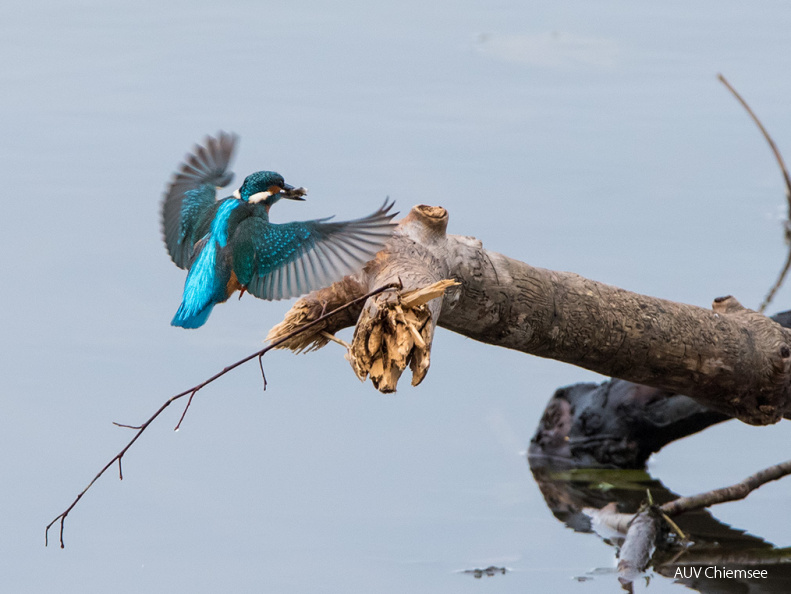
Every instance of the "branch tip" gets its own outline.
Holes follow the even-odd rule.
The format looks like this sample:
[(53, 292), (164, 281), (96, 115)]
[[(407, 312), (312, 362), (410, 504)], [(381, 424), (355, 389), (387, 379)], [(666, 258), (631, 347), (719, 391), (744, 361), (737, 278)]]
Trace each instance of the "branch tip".
[(266, 378), (262, 361), (264, 352), (258, 356), (258, 358), (259, 366), (263, 381), (263, 390), (265, 393), (267, 386), (267, 382)]
[[(65, 518), (77, 504), (83, 496), (93, 485), (114, 463), (118, 461), (119, 473), (119, 478), (123, 480), (121, 459), (143, 433), (160, 415), (168, 406), (176, 400), (188, 395), (189, 399), (175, 428), (177, 432), (191, 404), (194, 395), (201, 389), (236, 368), (258, 356), (261, 369), (263, 376), (263, 366), (261, 359), (266, 353), (286, 341), (304, 332), (325, 320), (375, 295), (398, 287), (394, 282), (374, 290), (353, 300), (286, 334), (266, 347), (231, 364), (201, 383), (169, 398), (141, 425), (135, 426), (114, 422), (116, 426), (124, 428), (135, 429), (136, 433), (122, 449), (99, 471), (85, 488), (79, 493), (68, 507), (45, 527), (45, 546), (48, 546), (48, 530), (60, 519), (60, 548), (65, 548), (63, 537)], [(264, 385), (266, 388), (266, 379), (264, 375)]]
[(116, 422), (112, 422), (112, 424), (118, 427), (123, 428), (127, 428), (136, 430), (140, 430), (144, 427), (142, 425), (136, 426), (125, 424), (120, 423)]

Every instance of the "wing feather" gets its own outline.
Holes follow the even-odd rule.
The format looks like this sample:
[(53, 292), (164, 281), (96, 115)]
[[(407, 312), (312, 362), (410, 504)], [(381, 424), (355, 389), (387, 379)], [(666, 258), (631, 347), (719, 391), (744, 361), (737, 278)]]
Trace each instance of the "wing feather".
[(187, 268), (191, 265), (195, 243), (200, 240), (206, 218), (216, 206), (216, 188), (228, 186), (234, 175), (229, 169), (238, 139), (236, 135), (231, 133), (219, 132), (216, 137), (207, 137), (202, 145), (195, 146), (192, 153), (187, 155), (175, 174), (166, 191), (162, 205), (162, 231), (164, 241), (171, 258), (176, 265), (182, 268)]
[(359, 270), (385, 245), (396, 225), (391, 220), (399, 213), (391, 211), (393, 203), (386, 200), (381, 208), (367, 217), (345, 222), (331, 222), (327, 219), (274, 225), (261, 217), (249, 217), (238, 225), (228, 245), (232, 252), (233, 268), (240, 282), (252, 294), (262, 299), (273, 300), (295, 297), (323, 287)]

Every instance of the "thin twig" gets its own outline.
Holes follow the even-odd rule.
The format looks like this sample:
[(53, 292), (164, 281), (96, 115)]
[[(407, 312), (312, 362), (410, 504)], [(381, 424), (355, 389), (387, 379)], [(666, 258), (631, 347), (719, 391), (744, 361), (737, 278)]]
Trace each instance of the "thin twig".
[(112, 424), (118, 426), (116, 427), (127, 428), (137, 430), (141, 429), (141, 426), (135, 426), (116, 422), (112, 422)]
[(182, 422), (185, 418), (186, 414), (190, 407), (194, 396), (197, 390), (193, 390), (190, 394), (189, 398), (180, 418), (174, 430), (175, 431), (179, 430)]
[(718, 74), (718, 78), (743, 106), (748, 114), (758, 127), (769, 145), (774, 155), (781, 170), (784, 180), (786, 188), (786, 197), (788, 205), (788, 214), (785, 226), (786, 243), (789, 244), (789, 251), (784, 266), (781, 271), (776, 282), (771, 288), (764, 299), (758, 311), (763, 313), (784, 281), (788, 272), (791, 267), (791, 179), (781, 154), (770, 135), (756, 115), (741, 96), (730, 84), (722, 74)]
[(261, 373), (263, 382), (263, 390), (265, 393), (267, 386), (267, 382), (262, 361), (264, 352), (262, 354), (258, 356), (258, 360)]
[(45, 546), (48, 546), (48, 531), (56, 522), (60, 521), (60, 547), (65, 548), (63, 536), (65, 519), (80, 500), (93, 485), (116, 461), (119, 465), (119, 474), (121, 470), (121, 460), (126, 453), (148, 427), (170, 404), (187, 395), (191, 395), (188, 403), (176, 428), (180, 425), (195, 393), (224, 375), (243, 364), (257, 357), (260, 359), (264, 354), (327, 319), (371, 297), (388, 290), (401, 288), (400, 283), (389, 283), (328, 312), (285, 335), (262, 349), (229, 365), (219, 372), (197, 385), (173, 396), (163, 403), (156, 412), (140, 425), (136, 426), (114, 423), (118, 426), (135, 430), (135, 435), (96, 475), (65, 510), (57, 516), (45, 527)]
[[(784, 281), (789, 269), (791, 269), (791, 244), (789, 244), (789, 249), (784, 266), (778, 276), (778, 278), (767, 294), (758, 310), (762, 314), (766, 308), (773, 299), (775, 295)], [(789, 226), (789, 230), (791, 230), (791, 219), (785, 223)]]
[(773, 140), (754, 112), (740, 95), (725, 78), (722, 74), (718, 74), (718, 78), (729, 90), (742, 105), (759, 128), (774, 154), (783, 174), (786, 186), (786, 191), (789, 202), (789, 206), (791, 206), (791, 180), (783, 159), (778, 149)]

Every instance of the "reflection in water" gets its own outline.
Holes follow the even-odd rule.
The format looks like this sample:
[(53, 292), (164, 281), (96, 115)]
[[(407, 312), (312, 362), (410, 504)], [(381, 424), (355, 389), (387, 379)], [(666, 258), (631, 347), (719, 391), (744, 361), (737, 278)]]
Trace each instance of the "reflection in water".
[[(762, 539), (720, 522), (706, 510), (684, 513), (674, 519), (691, 543), (686, 545), (670, 538), (664, 540), (653, 556), (652, 567), (654, 572), (700, 592), (711, 593), (749, 592), (754, 593), (791, 593), (791, 548), (779, 549)], [(679, 497), (646, 472), (638, 470), (569, 469), (539, 456), (531, 456), (529, 460), (531, 469), (548, 506), (556, 517), (577, 532), (597, 532), (604, 542), (618, 548), (623, 544), (623, 533), (602, 528), (582, 511), (586, 508), (600, 509), (613, 504), (620, 513), (636, 513), (646, 499), (647, 489), (656, 504), (661, 504)], [(631, 592), (631, 583), (624, 587)]]

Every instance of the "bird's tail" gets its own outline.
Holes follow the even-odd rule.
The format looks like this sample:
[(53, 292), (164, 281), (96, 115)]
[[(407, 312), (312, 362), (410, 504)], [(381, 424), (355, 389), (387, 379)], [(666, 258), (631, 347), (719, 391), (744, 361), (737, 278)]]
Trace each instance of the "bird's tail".
[(217, 277), (215, 266), (217, 255), (217, 243), (210, 238), (208, 244), (202, 249), (190, 268), (184, 287), (182, 302), (176, 314), (171, 322), (171, 325), (191, 329), (197, 328), (205, 324), (215, 304), (223, 299), (218, 299), (218, 293), (223, 294), (226, 283)]
[(215, 304), (212, 302), (208, 303), (203, 309), (196, 311), (186, 306), (183, 301), (170, 324), (173, 326), (189, 329), (194, 329), (200, 327), (205, 324)]

